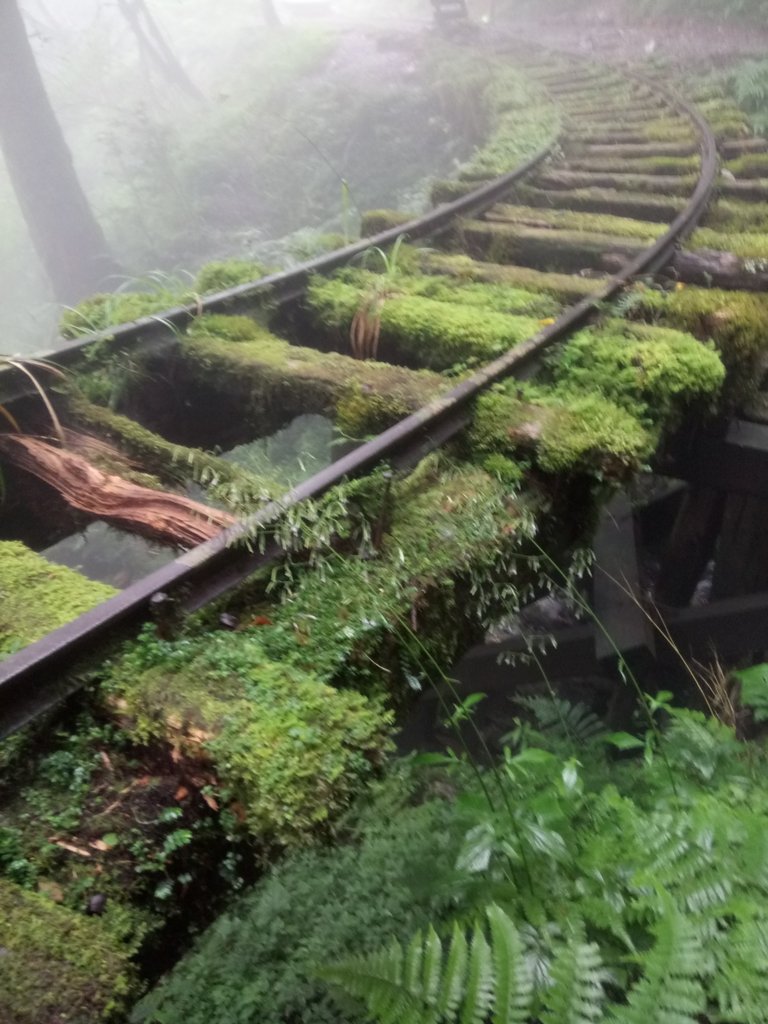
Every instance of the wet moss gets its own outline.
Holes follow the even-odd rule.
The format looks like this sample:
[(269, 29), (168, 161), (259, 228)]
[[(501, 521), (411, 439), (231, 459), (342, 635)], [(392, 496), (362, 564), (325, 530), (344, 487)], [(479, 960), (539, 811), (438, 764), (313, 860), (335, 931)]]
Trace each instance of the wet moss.
[(116, 591), (107, 585), (89, 580), (70, 569), (50, 563), (18, 542), (0, 541), (0, 659), (54, 630), (114, 595)]
[(285, 602), (274, 610), (273, 625), (263, 630), (266, 648), (273, 657), (315, 670), (325, 680), (371, 692), (383, 692), (395, 699), (449, 670), (458, 654), (482, 635), (482, 621), (515, 596), (504, 584), (509, 580), (509, 567), (525, 538), (532, 510), (509, 496), (509, 486), (495, 474), (467, 464), (452, 464), (443, 456), (431, 456), (408, 477), (390, 484), (381, 479), (368, 481), (367, 507), (373, 516), (375, 547), (369, 541), (346, 558), (331, 556), (322, 560), (322, 572), (294, 569)]
[(414, 218), (414, 214), (391, 210), (373, 210), (365, 212), (362, 216), (360, 233), (363, 238), (377, 235), (381, 232), (395, 228), (407, 223)]
[(425, 272), (448, 277), (464, 283), (473, 282), (496, 284), (546, 294), (564, 303), (570, 303), (597, 292), (602, 285), (601, 279), (542, 272), (531, 268), (512, 265), (508, 266), (475, 260), (463, 254), (445, 254), (426, 251), (417, 253), (418, 263)]
[(768, 178), (768, 154), (746, 154), (734, 159), (726, 161), (724, 165), (726, 169), (732, 173), (736, 178)]
[(701, 164), (698, 156), (679, 157), (673, 156), (650, 156), (647, 157), (626, 158), (622, 160), (606, 158), (602, 159), (578, 158), (568, 163), (575, 169), (612, 173), (628, 173), (645, 175), (649, 174), (662, 175), (678, 174), (689, 175), (695, 173)]
[(0, 1019), (6, 1024), (89, 1024), (115, 1020), (134, 992), (135, 980), (126, 954), (120, 951), (100, 921), (54, 905), (41, 897), (0, 879)]
[(523, 263), (548, 271), (573, 272), (589, 269), (602, 269), (606, 252), (622, 253), (628, 258), (645, 249), (645, 241), (617, 235), (568, 229), (535, 228), (502, 223), (462, 220), (454, 236), (454, 246), (463, 249), (475, 257), (498, 263)]
[(680, 331), (620, 321), (608, 321), (604, 326), (585, 329), (574, 336), (552, 356), (548, 369), (549, 376), (555, 385), (572, 392), (596, 392), (626, 409), (643, 422), (658, 427), (671, 428), (693, 402), (712, 406), (721, 389), (725, 374), (724, 367), (713, 345), (699, 341), (691, 335)]
[(481, 186), (483, 179), (478, 179), (471, 181), (456, 181), (448, 180), (435, 182), (430, 189), (430, 202), (435, 206), (442, 204), (454, 202), (456, 200), (462, 198)]
[(221, 261), (208, 263), (201, 269), (196, 278), (195, 285), (197, 291), (202, 294), (218, 292), (251, 282), (265, 276), (269, 272), (267, 267), (263, 264), (255, 261), (231, 259), (227, 261)]
[(167, 740), (182, 757), (215, 767), (217, 799), (237, 804), (248, 831), (265, 846), (302, 844), (325, 832), (374, 773), (390, 747), (391, 715), (377, 702), (351, 690), (337, 691), (322, 683), (315, 674), (270, 659), (255, 632), (233, 634), (213, 633), (172, 643), (156, 641), (134, 649), (116, 667), (109, 685), (118, 693), (123, 711), (135, 718), (136, 735)]
[(734, 199), (720, 199), (710, 205), (702, 222), (703, 226), (725, 232), (749, 232), (768, 233), (768, 209), (765, 205)]
[[(449, 303), (416, 295), (391, 294), (380, 305), (381, 345), (394, 347), (397, 354), (416, 365), (437, 369), (445, 369), (471, 359), (486, 359), (504, 351), (540, 330), (539, 317), (511, 316), (483, 309), (476, 304)], [(329, 280), (317, 279), (310, 288), (307, 297), (308, 304), (320, 324), (327, 329), (337, 329), (347, 335), (353, 319), (365, 301), (364, 291), (338, 279)]]
[(647, 241), (653, 241), (666, 231), (666, 226), (614, 215), (573, 211), (564, 209), (551, 209), (505, 204), (498, 204), (489, 214), (489, 219), (505, 223), (527, 225), (535, 227), (544, 226), (571, 231), (599, 233), (605, 235), (614, 235)]
[(709, 228), (698, 228), (691, 237), (688, 245), (690, 249), (707, 248), (725, 252), (729, 252), (744, 259), (764, 260), (768, 258), (768, 233), (759, 233), (755, 231), (744, 232), (720, 231)]
[(686, 287), (669, 292), (647, 289), (635, 293), (631, 315), (645, 318), (664, 325), (686, 331), (700, 339), (711, 339), (717, 347), (729, 375), (729, 389), (732, 398), (746, 397), (756, 386), (755, 360), (768, 346), (768, 297), (755, 293)]
[(540, 469), (548, 473), (587, 474), (604, 479), (623, 480), (640, 468), (655, 447), (655, 436), (630, 413), (598, 393), (569, 394), (564, 390), (541, 387), (520, 388), (514, 385), (508, 385), (480, 397), (470, 434), (470, 442), (476, 457), (488, 458), (495, 455), (532, 458)]
[(217, 394), (227, 393), (230, 401), (237, 404), (239, 416), (257, 433), (271, 432), (276, 421), (285, 422), (294, 416), (310, 412), (335, 415), (340, 428), (355, 438), (381, 430), (423, 405), (450, 385), (437, 375), (371, 361), (362, 361), (343, 355), (294, 346), (273, 336), (264, 328), (244, 317), (206, 316), (195, 321), (179, 352), (179, 365), (187, 384), (202, 388), (214, 387)]
[(515, 191), (518, 201), (535, 207), (564, 208), (572, 210), (608, 214), (617, 216), (665, 222), (672, 220), (685, 206), (685, 199), (666, 196), (661, 197), (648, 193), (635, 193), (619, 188), (587, 188), (548, 190), (522, 186)]
[[(492, 312), (542, 317), (554, 316), (561, 308), (561, 304), (555, 301), (551, 295), (500, 283), (468, 282), (464, 283), (450, 282), (443, 277), (409, 272), (408, 274), (399, 274), (390, 280), (393, 297), (406, 296), (422, 297), (445, 303), (476, 307)], [(360, 289), (361, 293), (379, 287), (384, 279), (379, 275), (357, 270), (344, 270), (337, 275), (336, 279)]]

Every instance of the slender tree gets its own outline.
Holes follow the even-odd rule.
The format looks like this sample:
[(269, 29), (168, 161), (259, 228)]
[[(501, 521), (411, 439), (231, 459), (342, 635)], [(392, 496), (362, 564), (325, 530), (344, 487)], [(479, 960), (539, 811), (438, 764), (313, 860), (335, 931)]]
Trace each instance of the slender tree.
[(137, 40), (141, 54), (151, 66), (155, 67), (163, 74), (165, 78), (196, 98), (201, 99), (201, 94), (181, 64), (169, 45), (144, 0), (117, 0), (118, 7), (131, 28)]
[(75, 171), (71, 155), (49, 99), (32, 51), (17, 0), (0, 0), (0, 143), (13, 187), (27, 224), (33, 243), (51, 282), (56, 299), (63, 303), (72, 303), (103, 287), (104, 279), (118, 269), (110, 254), (104, 235), (89, 206)]

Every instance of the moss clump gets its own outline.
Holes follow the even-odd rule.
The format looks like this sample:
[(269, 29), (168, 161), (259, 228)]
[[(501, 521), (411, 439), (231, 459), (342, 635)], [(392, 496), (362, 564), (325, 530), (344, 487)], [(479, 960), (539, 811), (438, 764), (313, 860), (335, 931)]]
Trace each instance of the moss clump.
[(763, 260), (768, 258), (768, 233), (746, 232), (723, 232), (707, 228), (699, 228), (693, 233), (687, 247), (692, 249), (701, 248), (707, 248), (732, 253), (744, 259), (754, 259)]
[(754, 368), (756, 357), (768, 347), (768, 297), (753, 293), (689, 287), (668, 292), (647, 289), (637, 292), (631, 315), (647, 318), (661, 324), (686, 331), (700, 339), (711, 339), (715, 344), (729, 374), (731, 387), (737, 396), (748, 394), (757, 384)]
[(86, 918), (0, 879), (0, 1019), (6, 1024), (88, 1024), (112, 1020), (125, 1005), (135, 986), (127, 955), (119, 951), (100, 920)]
[[(471, 359), (485, 359), (503, 352), (540, 330), (539, 318), (506, 315), (492, 311), (484, 311), (475, 304), (448, 303), (415, 295), (400, 295), (395, 293), (384, 300), (380, 307), (381, 345), (393, 347), (398, 355), (417, 365), (434, 369), (445, 369)], [(309, 288), (307, 301), (319, 324), (328, 329), (342, 330), (347, 335), (353, 319), (365, 301), (365, 292), (339, 279), (326, 280), (318, 279)]]
[[(263, 630), (265, 648), (273, 658), (310, 668), (326, 680), (364, 690), (399, 695), (449, 669), (458, 653), (481, 636), (481, 620), (515, 598), (507, 584), (510, 561), (526, 540), (526, 519), (521, 504), (509, 497), (509, 488), (494, 475), (472, 466), (453, 465), (436, 456), (425, 459), (410, 477), (391, 485), (377, 476), (361, 482), (365, 497), (354, 494), (354, 504), (364, 502), (371, 533), (378, 534), (375, 547), (359, 541), (368, 558), (333, 556), (322, 559), (322, 571), (294, 572), (288, 600), (273, 611), (273, 625)], [(356, 538), (361, 533), (353, 522), (349, 533)], [(327, 501), (339, 501), (333, 493)]]
[(654, 448), (655, 438), (636, 418), (613, 402), (596, 393), (572, 394), (543, 387), (520, 388), (516, 385), (508, 385), (480, 397), (470, 434), (470, 442), (476, 454), (484, 459), (525, 455), (532, 456), (541, 470), (553, 473), (588, 473), (602, 478), (623, 479), (640, 468)]
[(698, 156), (679, 157), (673, 156), (650, 156), (644, 157), (626, 158), (622, 160), (606, 158), (602, 159), (590, 158), (576, 158), (568, 162), (572, 169), (612, 173), (619, 173), (667, 175), (679, 174), (688, 175), (695, 173), (701, 164)]
[(746, 154), (737, 158), (725, 162), (724, 166), (728, 170), (737, 178), (768, 178), (768, 154)]
[(430, 201), (434, 206), (453, 202), (467, 195), (482, 185), (483, 179), (469, 181), (456, 181), (448, 180), (435, 182), (430, 189)]
[(52, 564), (20, 543), (0, 541), (0, 658), (31, 643), (113, 596), (117, 591), (107, 585), (89, 580), (70, 569)]
[(515, 192), (518, 200), (531, 206), (549, 208), (555, 207), (578, 211), (616, 215), (616, 216), (667, 222), (685, 207), (685, 199), (666, 196), (661, 197), (648, 193), (635, 193), (619, 188), (587, 188), (561, 189), (550, 191), (521, 185)]
[(194, 301), (193, 291), (176, 291), (168, 289), (159, 289), (151, 292), (125, 292), (110, 294), (97, 294), (83, 301), (73, 308), (65, 311), (60, 322), (60, 331), (64, 338), (76, 338), (86, 334), (104, 331), (112, 327), (171, 309)]
[(196, 278), (196, 290), (202, 294), (223, 291), (237, 286), (246, 284), (265, 276), (269, 271), (263, 264), (254, 261), (233, 259), (226, 261), (217, 261), (206, 264), (199, 272)]
[(621, 252), (629, 257), (645, 249), (645, 241), (616, 235), (567, 229), (537, 228), (481, 221), (461, 220), (455, 235), (455, 246), (466, 249), (472, 256), (500, 263), (522, 263), (550, 271), (570, 272), (587, 268), (601, 269), (606, 251)]
[(448, 277), (460, 282), (477, 282), (500, 285), (548, 295), (564, 303), (570, 303), (597, 292), (603, 284), (600, 279), (542, 272), (531, 268), (477, 261), (463, 254), (444, 254), (425, 251), (418, 253), (418, 263), (425, 272)]
[(726, 372), (713, 345), (700, 342), (689, 334), (674, 330), (610, 320), (604, 327), (583, 330), (573, 337), (552, 358), (548, 370), (555, 384), (570, 391), (594, 391), (622, 406), (647, 423), (659, 427), (669, 427), (686, 406), (695, 401), (712, 402), (719, 393)]
[(286, 422), (298, 414), (313, 413), (336, 415), (338, 426), (355, 437), (380, 430), (425, 404), (449, 386), (447, 381), (434, 374), (376, 362), (356, 360), (344, 355), (290, 345), (247, 318), (215, 315), (199, 318), (192, 326), (179, 352), (178, 373), (183, 386), (194, 386), (197, 393), (209, 395), (211, 402), (219, 401), (223, 392), (238, 406), (238, 416), (257, 434), (273, 432), (275, 421)]
[[(391, 281), (392, 297), (411, 296), (425, 298), (445, 303), (476, 307), (492, 312), (539, 317), (550, 317), (561, 311), (562, 306), (547, 294), (502, 283), (465, 283), (449, 282), (443, 277), (426, 274), (409, 273), (396, 275)], [(336, 275), (335, 279), (356, 287), (364, 294), (371, 290), (380, 290), (384, 278), (366, 271), (354, 270), (345, 270)]]
[(390, 210), (373, 210), (365, 212), (362, 216), (360, 233), (363, 238), (376, 235), (384, 231), (395, 228), (407, 223), (414, 218), (414, 214)]
[(117, 666), (111, 681), (128, 713), (136, 717), (138, 735), (165, 738), (190, 759), (214, 763), (221, 800), (240, 804), (248, 830), (264, 844), (303, 844), (319, 831), (326, 831), (370, 778), (390, 747), (391, 715), (373, 700), (351, 690), (337, 691), (320, 682), (316, 675), (271, 660), (254, 633), (211, 634), (167, 644), (147, 636)]
[(763, 234), (768, 234), (768, 207), (762, 204), (731, 199), (720, 199), (710, 205), (703, 220), (704, 226), (726, 232), (757, 232)]
[(512, 224), (529, 225), (535, 227), (545, 226), (559, 229), (598, 233), (605, 235), (614, 235), (651, 242), (665, 232), (666, 226), (614, 215), (574, 211), (562, 209), (552, 209), (504, 204), (498, 204), (489, 214), (490, 219)]

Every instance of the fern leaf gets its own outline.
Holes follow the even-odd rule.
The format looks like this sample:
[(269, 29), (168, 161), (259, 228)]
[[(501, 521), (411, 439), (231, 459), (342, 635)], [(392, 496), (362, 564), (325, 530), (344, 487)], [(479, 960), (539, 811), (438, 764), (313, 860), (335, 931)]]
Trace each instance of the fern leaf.
[(460, 1020), (460, 1024), (483, 1024), (493, 1004), (493, 972), (490, 948), (482, 931), (478, 929), (470, 948), (469, 965), (463, 1011)]
[[(436, 1007), (437, 999), (440, 983), (443, 951), (441, 941), (434, 928), (430, 926), (424, 943), (422, 989), (424, 998), (428, 1006)], [(435, 1016), (435, 1020), (439, 1019)]]
[(628, 1004), (614, 1009), (611, 1019), (615, 1024), (647, 1024), (652, 1021), (656, 1024), (697, 1024), (706, 1005), (705, 991), (700, 974), (706, 961), (700, 936), (693, 923), (676, 909), (671, 900), (667, 898), (664, 915), (655, 926), (656, 944), (643, 959), (644, 976), (629, 993)]
[(560, 950), (553, 963), (551, 972), (552, 984), (544, 999), (546, 1008), (541, 1015), (542, 1024), (594, 1024), (602, 1019), (605, 996), (603, 984), (607, 976), (603, 967), (598, 946), (585, 940), (583, 925), (577, 928), (565, 946)]
[(513, 922), (498, 906), (492, 905), (486, 910), (491, 932), (492, 950), (496, 983), (495, 1008), (492, 1024), (525, 1024), (533, 995), (533, 974), (525, 953), (520, 936)]
[(466, 938), (458, 925), (454, 925), (453, 936), (444, 972), (436, 1009), (438, 1019), (454, 1020), (462, 999), (468, 954)]

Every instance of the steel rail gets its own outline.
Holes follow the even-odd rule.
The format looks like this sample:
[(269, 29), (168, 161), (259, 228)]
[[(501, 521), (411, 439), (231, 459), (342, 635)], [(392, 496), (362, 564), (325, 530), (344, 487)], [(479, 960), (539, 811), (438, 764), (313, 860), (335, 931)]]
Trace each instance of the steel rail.
[[(245, 542), (302, 501), (319, 498), (332, 487), (386, 460), (396, 465), (411, 462), (448, 440), (469, 421), (473, 401), (493, 384), (512, 375), (525, 375), (547, 348), (586, 323), (605, 302), (615, 297), (635, 276), (653, 273), (665, 264), (678, 243), (690, 233), (706, 207), (717, 178), (718, 160), (714, 136), (702, 115), (674, 92), (649, 82), (670, 105), (694, 124), (699, 136), (701, 163), (699, 181), (684, 211), (677, 216), (663, 236), (615, 275), (595, 294), (570, 307), (558, 320), (468, 377), (447, 393), (357, 448), (268, 505), (71, 622), (0, 662), (0, 738), (52, 706), (79, 684), (62, 673), (118, 627), (148, 618), (153, 596), (161, 592), (186, 590), (182, 605), (187, 609), (199, 608), (280, 555), (274, 543), (263, 552), (246, 550)], [(520, 168), (459, 201), (437, 209), (430, 215), (306, 264), (289, 275), (280, 275), (212, 297), (207, 308), (223, 309), (229, 304), (286, 285), (288, 279), (308, 280), (309, 274), (334, 270), (373, 244), (389, 244), (404, 232), (425, 234), (446, 229), (457, 215), (490, 203), (540, 162), (546, 154), (540, 153)], [(195, 311), (187, 307), (174, 312), (174, 323), (181, 324)], [(141, 321), (122, 330), (133, 333), (150, 326), (151, 321)]]

